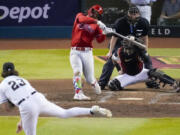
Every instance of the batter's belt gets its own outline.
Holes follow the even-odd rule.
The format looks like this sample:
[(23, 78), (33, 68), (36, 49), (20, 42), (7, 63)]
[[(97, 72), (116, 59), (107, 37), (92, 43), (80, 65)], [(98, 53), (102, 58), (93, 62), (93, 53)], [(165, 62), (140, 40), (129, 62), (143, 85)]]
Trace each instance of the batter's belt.
[(71, 47), (72, 50), (85, 51), (91, 51), (93, 49), (89, 47)]

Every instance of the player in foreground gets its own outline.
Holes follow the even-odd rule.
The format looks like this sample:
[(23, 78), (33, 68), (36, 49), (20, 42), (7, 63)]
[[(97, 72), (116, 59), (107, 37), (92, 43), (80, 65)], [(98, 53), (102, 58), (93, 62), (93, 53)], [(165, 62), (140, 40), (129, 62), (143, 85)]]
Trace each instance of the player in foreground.
[(82, 13), (77, 14), (75, 19), (73, 28), (72, 33), (71, 49), (70, 56), (70, 61), (74, 76), (73, 77), (73, 83), (75, 91), (75, 94), (73, 98), (75, 100), (90, 100), (90, 97), (86, 96), (83, 92), (81, 80), (82, 73), (84, 74), (86, 82), (91, 85), (93, 89), (94, 89), (96, 94), (101, 94), (101, 89), (97, 81), (94, 76), (94, 61), (93, 54), (92, 49), (93, 51), (93, 47), (92, 43), (94, 38), (99, 43), (100, 43), (104, 41), (107, 33), (105, 25), (100, 21), (99, 22), (99, 17), (100, 19), (103, 12), (102, 6), (98, 5), (93, 5), (88, 11), (87, 15)]
[(2, 107), (7, 110), (12, 108), (14, 106), (8, 106), (11, 104), (16, 106), (19, 108), (21, 119), (17, 127), (17, 133), (19, 133), (23, 128), (26, 135), (36, 135), (36, 130), (38, 118), (40, 114), (44, 114), (47, 115), (61, 118), (65, 118), (84, 115), (97, 115), (106, 117), (110, 117), (112, 116), (111, 111), (104, 108), (100, 108), (99, 106), (93, 106), (90, 108), (84, 108), (76, 107), (68, 109), (64, 109), (47, 100), (43, 94), (39, 93), (36, 89), (32, 87), (28, 81), (23, 78), (19, 77), (17, 72), (13, 63), (9, 62), (5, 63), (4, 62), (3, 69), (1, 76), (5, 79), (1, 82), (0, 87), (0, 104), (2, 104)]
[[(167, 75), (161, 71), (157, 69), (146, 69), (142, 60), (141, 52), (141, 48), (134, 44), (130, 41), (124, 39), (122, 44), (124, 45), (118, 50), (118, 55), (117, 57), (113, 56), (113, 60), (119, 63), (122, 69), (122, 74), (119, 75), (110, 81), (108, 85), (111, 90), (121, 90), (125, 87), (131, 84), (133, 84), (139, 82), (148, 81), (146, 80), (151, 79), (153, 80), (155, 84), (157, 84), (156, 88), (165, 87), (165, 85), (168, 85), (177, 92), (180, 92), (180, 82), (179, 82)], [(134, 40), (135, 40), (135, 37), (131, 36), (129, 36), (129, 39)]]

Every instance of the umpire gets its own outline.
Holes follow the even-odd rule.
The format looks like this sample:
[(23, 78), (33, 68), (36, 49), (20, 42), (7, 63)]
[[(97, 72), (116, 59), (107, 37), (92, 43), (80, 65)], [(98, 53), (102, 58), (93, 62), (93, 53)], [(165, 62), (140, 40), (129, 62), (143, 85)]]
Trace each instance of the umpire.
[[(148, 47), (148, 37), (149, 23), (146, 19), (141, 17), (140, 14), (139, 10), (135, 5), (131, 5), (128, 10), (127, 15), (124, 16), (120, 18), (118, 18), (113, 26), (117, 33), (121, 34), (125, 36), (130, 35), (134, 36), (137, 38), (141, 38), (144, 42), (147, 47)], [(118, 49), (119, 48), (123, 45), (121, 44), (122, 38), (119, 38), (113, 35), (110, 41), (109, 50), (109, 51), (107, 55), (108, 59), (104, 66), (103, 67), (102, 73), (99, 80), (99, 84), (102, 90), (106, 88), (105, 87), (108, 83), (113, 71), (115, 66), (116, 66), (117, 70), (120, 71), (120, 69), (119, 65), (114, 65), (111, 58), (112, 54), (116, 53)], [(141, 53), (145, 66), (145, 68), (150, 69), (152, 68), (152, 62), (147, 52), (147, 50), (142, 50)]]

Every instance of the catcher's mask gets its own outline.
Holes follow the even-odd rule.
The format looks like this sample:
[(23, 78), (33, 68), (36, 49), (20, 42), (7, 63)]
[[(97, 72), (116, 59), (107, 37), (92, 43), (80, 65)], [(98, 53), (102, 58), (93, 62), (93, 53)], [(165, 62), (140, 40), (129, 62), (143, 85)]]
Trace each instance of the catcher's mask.
[(11, 62), (7, 62), (3, 64), (3, 72), (14, 71), (15, 67), (13, 63)]
[(93, 5), (88, 11), (88, 15), (91, 17), (95, 18), (99, 20), (101, 20), (103, 11), (103, 8), (99, 5)]
[(140, 12), (138, 8), (137, 9), (136, 5), (131, 5), (128, 10), (128, 13), (127, 18), (129, 22), (134, 24), (135, 23), (139, 20), (140, 16)]
[[(122, 43), (123, 45), (124, 52), (128, 55), (130, 55), (134, 53), (135, 51), (135, 45), (134, 47), (133, 43), (126, 39), (124, 39)], [(127, 36), (127, 38), (129, 38), (131, 40), (135, 40), (135, 37), (133, 36)]]

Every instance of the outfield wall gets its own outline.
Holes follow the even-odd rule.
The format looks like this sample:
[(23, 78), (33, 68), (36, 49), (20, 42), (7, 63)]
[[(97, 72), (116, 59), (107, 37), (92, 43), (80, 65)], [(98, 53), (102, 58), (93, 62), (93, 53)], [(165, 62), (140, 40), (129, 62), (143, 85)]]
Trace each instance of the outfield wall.
[(72, 26), (76, 15), (81, 9), (81, 0), (65, 0), (67, 1), (61, 0), (50, 0), (52, 1), (46, 0), (40, 1), (32, 0), (26, 1), (28, 0), (20, 0), (22, 1), (16, 0), (1, 0), (0, 5), (0, 38), (65, 38), (70, 37), (72, 30)]
[[(118, 17), (123, 16), (126, 12), (128, 7), (127, 3), (123, 0), (115, 1), (117, 0), (111, 0), (110, 4), (108, 0), (101, 1), (95, 0), (65, 0), (67, 1), (60, 0), (56, 0), (48, 1), (50, 0), (38, 1), (32, 0), (28, 1), (24, 0), (18, 1), (20, 0), (1, 0), (0, 5), (0, 38), (3, 39), (17, 38), (21, 39), (22, 38), (37, 39), (41, 38), (45, 39), (54, 38), (71, 38), (72, 27), (74, 19), (76, 14), (81, 11), (86, 12), (91, 5), (98, 4), (102, 5), (104, 10), (103, 19), (102, 21), (108, 24), (112, 24)], [(163, 0), (158, 0), (153, 6), (153, 11), (151, 24), (153, 24), (150, 29), (149, 36), (158, 37), (180, 37), (180, 27), (176, 26), (158, 26), (155, 24), (156, 20), (160, 13), (162, 6)]]
[(21, 27), (15, 26), (17, 27), (0, 27), (0, 38), (3, 39), (16, 38), (20, 39), (25, 38), (30, 38), (28, 39), (35, 38), (37, 39), (42, 38), (47, 38), (45, 39), (52, 38), (69, 38), (71, 37), (72, 27), (73, 26), (29, 26)]

